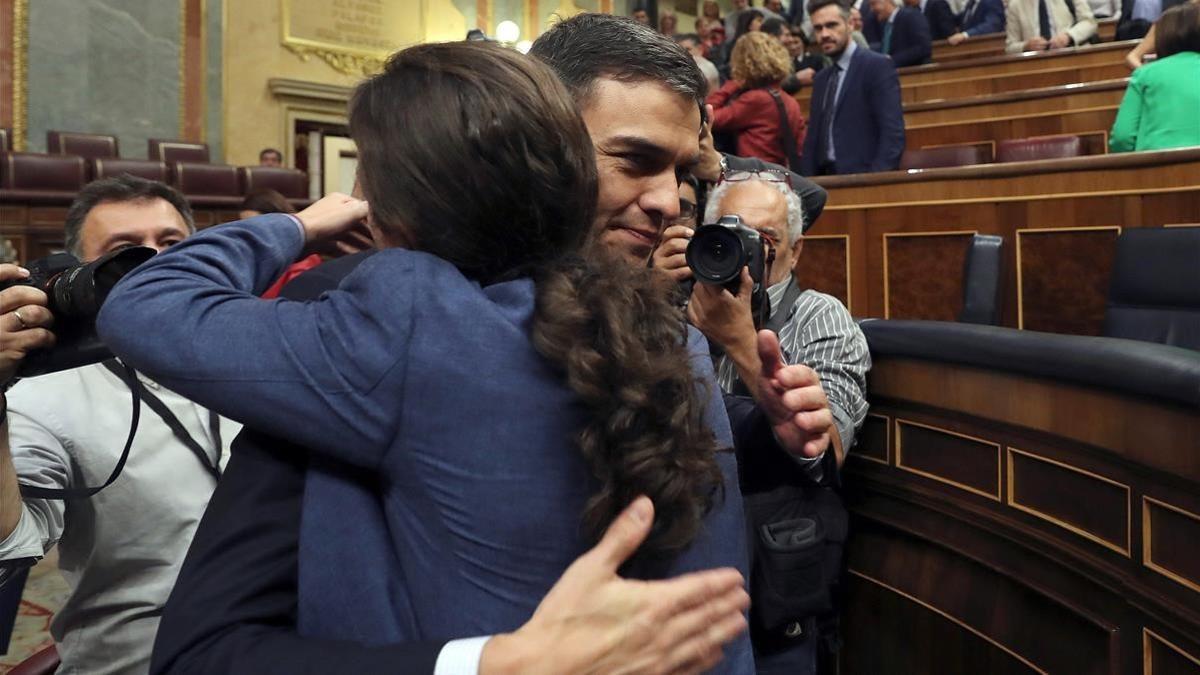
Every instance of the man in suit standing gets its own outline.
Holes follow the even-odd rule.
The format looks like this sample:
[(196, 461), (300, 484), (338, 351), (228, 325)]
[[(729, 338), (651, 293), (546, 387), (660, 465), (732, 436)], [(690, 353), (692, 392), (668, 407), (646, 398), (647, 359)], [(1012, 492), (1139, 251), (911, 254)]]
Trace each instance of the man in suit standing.
[(1006, 17), (1006, 52), (1013, 53), (1059, 49), (1083, 44), (1096, 35), (1098, 27), (1087, 0), (1012, 0), (1007, 4)]
[(962, 12), (957, 18), (958, 24), (961, 28), (960, 32), (950, 36), (947, 41), (952, 45), (957, 45), (971, 37), (999, 32), (1005, 30), (1005, 9), (1002, 0), (969, 0)]
[(888, 58), (857, 46), (850, 40), (849, 10), (837, 0), (811, 0), (809, 7), (815, 37), (823, 53), (834, 61), (833, 65), (819, 72), (814, 80), (808, 131), (802, 156), (802, 174), (807, 175), (828, 175), (887, 171), (897, 169), (905, 144), (904, 124), (899, 82), (895, 64)]
[(863, 32), (872, 49), (890, 57), (897, 68), (921, 64), (929, 62), (932, 52), (930, 28), (920, 10), (910, 6), (898, 7), (895, 0), (869, 0), (869, 11), (865, 12)]
[(908, 7), (918, 9), (923, 15), (929, 27), (931, 39), (936, 40), (947, 39), (957, 31), (957, 23), (955, 14), (947, 0), (904, 0), (904, 4)]

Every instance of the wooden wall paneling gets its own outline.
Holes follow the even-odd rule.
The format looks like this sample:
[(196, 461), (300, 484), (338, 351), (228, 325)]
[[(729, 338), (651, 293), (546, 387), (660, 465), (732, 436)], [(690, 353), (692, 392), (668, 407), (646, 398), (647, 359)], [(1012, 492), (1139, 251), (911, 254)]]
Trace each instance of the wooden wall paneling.
[(1190, 653), (1176, 643), (1149, 629), (1143, 629), (1143, 675), (1200, 675), (1200, 656)]
[(895, 467), (922, 476), (952, 489), (963, 490), (999, 502), (1001, 498), (1002, 467), (1001, 462), (1001, 444), (944, 428), (897, 417), (895, 421)]
[(1170, 579), (1195, 594), (1196, 600), (1200, 603), (1200, 513), (1200, 509), (1191, 510), (1182, 505), (1165, 500), (1143, 495), (1141, 507), (1142, 531), (1142, 547), (1141, 560), (1146, 567)]
[(1115, 121), (1118, 104), (1085, 109), (1025, 114), (960, 121), (911, 125), (906, 128), (906, 149), (916, 149), (941, 145), (976, 143), (1063, 134), (1094, 134), (1106, 132)]
[(1032, 330), (1083, 335), (1097, 335), (1101, 333), (1108, 290), (1115, 253), (1115, 245), (1121, 227), (1099, 227), (1027, 229), (1016, 231), (1018, 314), (1018, 327)]
[(849, 234), (830, 234), (828, 235), (806, 235), (801, 253), (797, 260), (793, 269), (799, 284), (803, 287), (829, 294), (837, 298), (853, 312), (851, 291), (850, 238)]
[(885, 318), (955, 321), (963, 309), (963, 278), (965, 259), (972, 237), (977, 231), (956, 230), (944, 232), (921, 232), (915, 233), (893, 232), (883, 234), (883, 285)]
[(856, 444), (849, 456), (871, 461), (885, 465), (890, 465), (892, 455), (892, 421), (890, 417), (876, 413), (868, 413), (858, 436)]

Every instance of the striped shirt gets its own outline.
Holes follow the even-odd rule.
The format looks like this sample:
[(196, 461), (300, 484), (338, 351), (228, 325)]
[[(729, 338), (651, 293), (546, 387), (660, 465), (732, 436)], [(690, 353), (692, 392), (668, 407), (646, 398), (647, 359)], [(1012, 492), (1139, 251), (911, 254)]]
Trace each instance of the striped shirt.
[[(787, 311), (790, 315), (779, 334), (782, 354), (786, 364), (803, 364), (812, 368), (819, 376), (844, 448), (848, 453), (865, 418), (868, 408), (866, 397), (866, 375), (872, 365), (865, 337), (845, 306), (837, 298), (812, 290), (804, 290), (789, 308), (779, 307), (789, 285), (794, 281), (790, 278), (767, 289), (772, 318), (778, 311)], [(739, 376), (731, 358), (722, 355), (718, 367), (718, 382), (724, 392), (732, 393)]]

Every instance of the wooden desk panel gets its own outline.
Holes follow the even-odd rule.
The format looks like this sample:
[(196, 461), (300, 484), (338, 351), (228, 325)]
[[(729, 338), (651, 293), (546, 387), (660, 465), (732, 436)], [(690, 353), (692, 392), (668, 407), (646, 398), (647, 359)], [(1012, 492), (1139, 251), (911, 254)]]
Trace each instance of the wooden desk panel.
[[(1200, 667), (1200, 548), (1200, 413), (1186, 405), (1010, 372), (875, 354), (869, 385), (872, 424), (889, 432), (864, 434), (847, 461), (844, 478), (854, 534), (847, 546), (848, 574), (841, 670), (849, 675), (869, 673), (1193, 673)], [(978, 449), (997, 447), (991, 478), (1002, 486), (998, 500), (965, 488), (956, 474), (987, 456)], [(918, 473), (904, 469), (899, 430), (916, 425), (924, 433), (905, 439), (905, 452), (921, 447), (935, 463)], [(960, 449), (933, 453), (936, 447)]]
[[(925, 318), (947, 316), (961, 306), (961, 285), (923, 282), (933, 268), (945, 274), (955, 265), (940, 237), (906, 238), (904, 256), (889, 253), (896, 236), (943, 232), (994, 234), (1005, 238), (1002, 323), (1007, 326), (1098, 334), (1109, 265), (1089, 265), (1079, 256), (1111, 256), (1111, 234), (1098, 244), (1094, 231), (1079, 228), (1139, 227), (1194, 222), (1200, 209), (1200, 148), (1149, 153), (1131, 153), (1048, 161), (815, 179), (829, 191), (829, 202), (812, 235), (846, 235), (850, 270), (849, 299), (856, 317)], [(804, 249), (799, 264), (827, 270), (845, 263), (840, 250)], [(1068, 253), (1074, 257), (1070, 265), (1090, 273), (1058, 274), (1058, 265)], [(842, 284), (827, 289), (814, 280), (814, 288), (833, 294), (842, 293)], [(1022, 230), (1022, 267), (1016, 253), (1018, 230)], [(821, 255), (837, 255), (833, 260), (814, 261)], [(1018, 296), (1018, 282), (1029, 281)], [(1043, 230), (1055, 230), (1055, 236), (1043, 235)], [(1030, 309), (1024, 318), (1020, 308)]]
[(1113, 126), (1119, 102), (1093, 108), (1059, 112), (1039, 113), (941, 123), (913, 125), (906, 128), (906, 149), (912, 149), (949, 145), (969, 144), (1061, 134), (1107, 134)]
[[(946, 40), (935, 40), (932, 44), (932, 63), (943, 63), (973, 59), (989, 56), (999, 56), (1005, 53), (1006, 36), (1003, 32), (975, 36), (957, 45), (952, 45)], [(1098, 34), (1102, 42), (1112, 41), (1115, 35), (1117, 19), (1108, 19), (1100, 22)]]
[(1128, 82), (1127, 78), (1084, 84), (1073, 84), (962, 98), (951, 100), (908, 104), (904, 106), (906, 127), (915, 127), (956, 122), (987, 120), (998, 118), (1008, 118), (1119, 106)]
[(983, 78), (1028, 72), (1050, 68), (1079, 67), (1122, 63), (1125, 54), (1136, 45), (1137, 41), (1129, 41), (1104, 43), (1071, 49), (1046, 52), (1031, 52), (982, 58), (943, 64), (929, 64), (898, 69), (901, 82), (911, 85), (954, 79)]

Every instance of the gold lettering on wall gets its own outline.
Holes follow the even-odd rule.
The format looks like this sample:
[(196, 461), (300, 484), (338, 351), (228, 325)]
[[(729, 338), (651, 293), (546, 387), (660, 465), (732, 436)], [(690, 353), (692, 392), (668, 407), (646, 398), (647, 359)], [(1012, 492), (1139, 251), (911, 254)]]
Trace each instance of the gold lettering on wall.
[(281, 0), (282, 44), (305, 61), (315, 55), (340, 72), (347, 74), (369, 74), (378, 70), (388, 55), (404, 46), (422, 41), (424, 29), (423, 3), (406, 0)]

